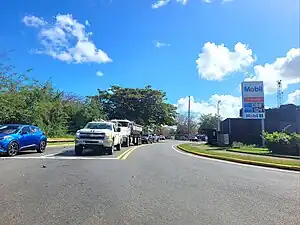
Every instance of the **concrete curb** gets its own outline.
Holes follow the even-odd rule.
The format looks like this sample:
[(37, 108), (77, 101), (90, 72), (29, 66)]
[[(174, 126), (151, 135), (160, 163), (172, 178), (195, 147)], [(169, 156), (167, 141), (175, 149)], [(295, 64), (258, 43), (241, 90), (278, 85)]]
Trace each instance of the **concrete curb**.
[(296, 171), (300, 171), (300, 167), (296, 166), (283, 165), (267, 163), (263, 162), (252, 161), (248, 160), (239, 159), (228, 157), (222, 156), (210, 155), (203, 153), (195, 152), (197, 151), (188, 150), (184, 148), (179, 145), (176, 146), (176, 147), (181, 150), (188, 153), (205, 157), (222, 160), (234, 162), (239, 163), (252, 165), (257, 166), (261, 166), (274, 168), (288, 170)]

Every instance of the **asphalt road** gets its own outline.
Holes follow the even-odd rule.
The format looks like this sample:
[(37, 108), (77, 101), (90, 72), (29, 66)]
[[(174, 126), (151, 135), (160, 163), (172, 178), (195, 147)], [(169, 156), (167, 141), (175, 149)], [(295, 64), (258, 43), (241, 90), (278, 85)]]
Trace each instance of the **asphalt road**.
[(40, 224), (78, 224), (82, 225), (93, 224), (171, 224), (187, 225), (200, 224), (207, 225), (282, 224), (287, 225), (300, 224), (300, 174), (295, 172), (287, 172), (241, 165), (192, 157), (177, 152), (170, 147), (178, 142), (172, 141), (143, 146), (136, 149), (124, 160), (112, 159), (102, 160), (102, 157), (85, 160), (69, 160), (72, 158), (54, 157), (0, 159), (0, 224), (24, 224), (29, 225)]

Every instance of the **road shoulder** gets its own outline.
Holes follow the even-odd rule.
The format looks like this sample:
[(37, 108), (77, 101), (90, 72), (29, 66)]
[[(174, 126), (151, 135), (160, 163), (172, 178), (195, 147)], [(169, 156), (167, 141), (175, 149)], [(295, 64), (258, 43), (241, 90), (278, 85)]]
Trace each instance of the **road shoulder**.
[[(241, 157), (234, 157), (231, 155), (225, 155), (219, 154), (221, 155), (215, 154), (211, 154), (207, 151), (202, 151), (194, 147), (187, 144), (181, 144), (176, 146), (176, 148), (184, 152), (186, 152), (195, 155), (214, 159), (223, 160), (237, 163), (246, 164), (256, 166), (260, 166), (273, 168), (280, 169), (296, 171), (300, 171), (300, 162), (299, 160), (299, 165), (290, 165), (271, 163), (266, 162), (257, 160), (253, 160), (254, 158), (252, 156), (252, 160), (248, 159), (244, 159)], [(255, 157), (258, 159), (261, 157)], [(260, 156), (263, 157), (265, 156)]]

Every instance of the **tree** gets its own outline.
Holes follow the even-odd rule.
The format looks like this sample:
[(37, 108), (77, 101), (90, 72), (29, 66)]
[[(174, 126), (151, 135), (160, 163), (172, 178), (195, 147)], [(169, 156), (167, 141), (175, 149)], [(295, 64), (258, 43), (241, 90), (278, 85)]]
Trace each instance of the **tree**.
[(163, 136), (167, 137), (172, 136), (176, 134), (176, 126), (162, 126), (161, 133)]
[(77, 130), (88, 122), (95, 119), (105, 119), (106, 115), (103, 110), (98, 96), (94, 97), (79, 97), (75, 95), (65, 93), (57, 89), (55, 89), (50, 81), (43, 83), (33, 79), (28, 76), (28, 70), (25, 74), (21, 74), (14, 72), (14, 67), (7, 64), (7, 60), (2, 60), (0, 55), (0, 103), (1, 107), (0, 114), (0, 124), (16, 123), (37, 125), (42, 128), (45, 133), (50, 137), (58, 136), (62, 136), (75, 133)]
[(172, 125), (175, 123), (176, 113), (176, 107), (172, 105), (165, 102), (167, 100), (165, 92), (159, 90), (155, 90), (150, 87), (152, 86), (147, 86), (144, 88), (122, 88), (118, 86), (112, 86), (110, 89), (102, 91), (98, 90), (99, 96), (100, 104), (103, 105), (103, 109), (106, 113), (109, 119), (126, 119), (134, 121), (139, 124), (147, 126), (152, 124), (161, 125)]
[[(188, 117), (183, 115), (179, 115), (177, 118), (177, 125), (176, 134), (179, 135), (188, 135)], [(198, 123), (197, 125), (196, 117), (191, 115), (190, 122), (190, 134), (192, 135), (197, 133)]]
[(204, 129), (216, 129), (218, 125), (218, 121), (220, 118), (218, 115), (214, 114), (202, 114), (200, 118), (199, 127), (199, 131), (203, 130)]

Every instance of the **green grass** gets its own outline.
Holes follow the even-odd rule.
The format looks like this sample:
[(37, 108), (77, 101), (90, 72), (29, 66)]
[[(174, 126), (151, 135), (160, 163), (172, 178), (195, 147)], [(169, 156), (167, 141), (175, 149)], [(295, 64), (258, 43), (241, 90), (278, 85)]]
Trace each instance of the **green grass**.
[(256, 148), (248, 147), (242, 147), (240, 148), (230, 148), (229, 150), (231, 151), (245, 153), (260, 154), (264, 155), (262, 154), (270, 154), (270, 151), (266, 148), (258, 148), (254, 147)]
[(281, 159), (264, 156), (253, 155), (249, 154), (250, 155), (232, 153), (224, 151), (217, 150), (211, 149), (211, 147), (203, 145), (193, 146), (189, 144), (182, 144), (178, 146), (178, 147), (183, 150), (196, 154), (198, 153), (215, 158), (231, 161), (246, 163), (257, 165), (277, 167), (284, 168), (288, 168), (300, 170), (300, 160), (286, 159)]
[(74, 140), (67, 142), (49, 142), (48, 141), (47, 146), (57, 146), (66, 145), (70, 145), (74, 144)]

